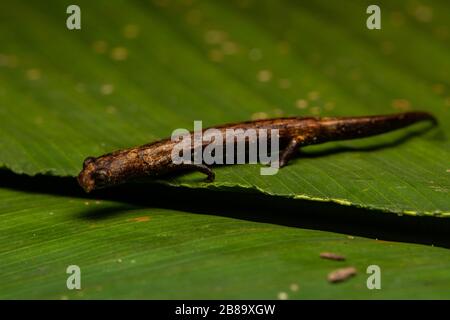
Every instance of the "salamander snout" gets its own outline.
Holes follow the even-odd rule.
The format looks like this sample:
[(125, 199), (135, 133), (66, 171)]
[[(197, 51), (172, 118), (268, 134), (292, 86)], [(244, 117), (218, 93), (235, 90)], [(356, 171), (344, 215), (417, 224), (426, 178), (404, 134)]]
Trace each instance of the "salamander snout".
[(92, 175), (93, 172), (95, 172), (95, 158), (93, 157), (89, 157), (84, 160), (83, 164), (83, 168), (81, 172), (79, 174), (77, 178), (77, 180), (80, 186), (88, 193), (95, 189), (95, 181)]
[(86, 192), (90, 192), (93, 190), (103, 188), (111, 184), (111, 176), (110, 171), (107, 166), (109, 162), (104, 160), (106, 159), (90, 157), (87, 157), (83, 163), (83, 169), (78, 175), (78, 183)]
[(98, 189), (103, 187), (109, 183), (109, 178), (108, 171), (101, 165), (101, 161), (96, 161), (99, 160), (93, 157), (89, 157), (84, 160), (83, 165), (83, 169), (79, 174), (77, 178), (79, 185), (88, 193), (95, 189)]

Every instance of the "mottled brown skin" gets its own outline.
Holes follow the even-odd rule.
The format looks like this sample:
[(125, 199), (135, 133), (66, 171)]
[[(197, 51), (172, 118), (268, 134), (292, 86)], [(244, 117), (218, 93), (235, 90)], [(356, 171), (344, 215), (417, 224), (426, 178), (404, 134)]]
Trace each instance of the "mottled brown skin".
[[(280, 167), (284, 167), (296, 152), (299, 147), (331, 141), (361, 138), (380, 134), (408, 126), (420, 121), (429, 120), (436, 123), (436, 119), (430, 114), (425, 112), (408, 112), (388, 115), (357, 117), (324, 118), (306, 117), (294, 117), (252, 121), (223, 125), (215, 128), (221, 131), (225, 135), (225, 129), (279, 129), (280, 146), (286, 146), (280, 152)], [(214, 172), (204, 164), (174, 164), (171, 157), (172, 149), (179, 142), (166, 139), (156, 142), (133, 148), (118, 151), (95, 158), (90, 156), (83, 162), (83, 168), (78, 177), (78, 182), (86, 192), (105, 187), (120, 184), (139, 177), (148, 176), (156, 177), (182, 169), (190, 169), (199, 171), (207, 175), (209, 181), (214, 181)], [(205, 147), (209, 142), (204, 142)]]

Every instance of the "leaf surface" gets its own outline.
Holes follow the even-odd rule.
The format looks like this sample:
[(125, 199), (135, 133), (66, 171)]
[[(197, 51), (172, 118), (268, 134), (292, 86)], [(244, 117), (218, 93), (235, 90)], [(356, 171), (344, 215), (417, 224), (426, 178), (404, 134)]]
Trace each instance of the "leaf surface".
[(17, 1), (6, 3), (0, 14), (0, 164), (16, 172), (29, 174), (46, 173), (61, 176), (76, 176), (84, 158), (145, 143), (169, 136), (175, 128), (192, 128), (194, 120), (202, 120), (205, 127), (266, 116), (350, 116), (389, 113), (414, 109), (430, 111), (440, 120), (440, 127), (430, 129), (424, 124), (377, 137), (305, 148), (303, 154), (273, 177), (261, 176), (257, 165), (226, 166), (215, 169), (217, 178), (214, 184), (205, 185), (198, 174), (183, 176), (168, 183), (197, 188), (201, 187), (250, 189), (285, 197), (335, 202), (403, 214), (446, 216), (450, 214), (449, 120), (450, 98), (448, 27), (450, 12), (445, 2), (435, 1), (419, 4), (406, 1), (395, 2), (381, 1), (383, 22), (381, 30), (367, 30), (366, 25), (366, 1), (347, 3), (280, 1), (143, 2), (142, 1), (80, 1), (83, 29), (72, 32), (65, 27), (65, 4), (59, 1), (47, 6), (37, 1)]
[[(358, 220), (339, 211), (323, 216), (323, 225), (311, 224), (305, 217), (319, 217), (330, 210), (312, 207), (306, 202), (268, 197), (254, 196), (193, 190), (181, 192), (176, 188), (149, 187), (153, 196), (147, 198), (137, 195), (139, 187), (87, 198), (71, 179), (31, 178), (2, 173), (0, 193), (0, 298), (5, 299), (230, 299), (307, 299), (450, 298), (448, 290), (450, 257), (447, 249), (416, 244), (376, 240), (367, 237), (389, 239), (379, 226), (394, 224), (376, 220), (382, 216), (401, 221), (394, 229), (395, 235), (406, 231), (405, 219), (411, 225), (416, 224), (428, 229), (429, 235), (419, 235), (417, 226), (412, 233), (414, 240), (448, 247), (448, 231), (450, 227), (447, 221), (421, 217), (402, 217), (364, 212), (357, 214), (374, 233), (363, 237), (309, 229), (321, 229), (355, 226)], [(357, 276), (339, 284), (327, 283), (327, 275), (334, 270), (351, 265), (357, 269)], [(381, 290), (368, 290), (366, 284), (367, 278), (366, 269), (370, 264), (381, 267)], [(65, 271), (71, 264), (81, 268), (81, 290), (68, 290), (66, 284), (69, 274)], [(323, 252), (333, 252), (345, 256), (346, 261), (323, 260), (318, 256)], [(346, 230), (350, 233), (361, 232), (362, 226)], [(221, 199), (227, 203), (219, 208), (215, 202)], [(442, 222), (429, 225), (430, 220)]]

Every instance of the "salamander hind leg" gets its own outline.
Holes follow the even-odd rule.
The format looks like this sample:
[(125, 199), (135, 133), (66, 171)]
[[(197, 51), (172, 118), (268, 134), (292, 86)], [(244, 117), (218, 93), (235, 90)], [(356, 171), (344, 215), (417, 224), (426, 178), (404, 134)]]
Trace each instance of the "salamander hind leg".
[(296, 136), (290, 140), (288, 144), (285, 148), (285, 149), (280, 152), (280, 159), (279, 163), (280, 167), (283, 167), (288, 164), (289, 160), (293, 157), (298, 150), (300, 146), (305, 145), (307, 140), (305, 136)]
[(180, 164), (179, 167), (181, 169), (186, 169), (191, 170), (198, 171), (207, 175), (206, 181), (209, 182), (213, 182), (215, 179), (215, 174), (207, 165), (201, 164)]

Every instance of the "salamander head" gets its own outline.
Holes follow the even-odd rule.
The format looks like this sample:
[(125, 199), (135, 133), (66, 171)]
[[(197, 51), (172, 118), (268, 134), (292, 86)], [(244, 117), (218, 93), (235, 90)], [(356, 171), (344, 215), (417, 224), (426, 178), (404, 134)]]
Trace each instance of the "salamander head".
[(126, 182), (136, 176), (142, 175), (142, 167), (145, 163), (141, 161), (136, 151), (132, 150), (121, 150), (95, 158), (91, 157), (86, 158), (83, 163), (83, 168), (78, 177), (78, 182), (83, 189), (87, 192), (90, 192), (94, 190), (119, 184)]
[(104, 187), (111, 184), (111, 176), (109, 170), (103, 165), (103, 161), (100, 160), (100, 158), (89, 157), (84, 160), (83, 165), (83, 170), (79, 174), (77, 179), (80, 186), (87, 192)]

